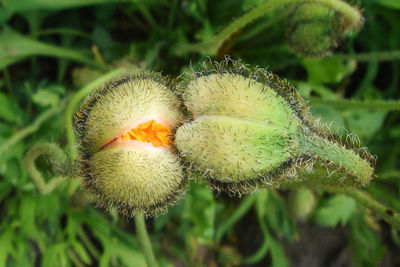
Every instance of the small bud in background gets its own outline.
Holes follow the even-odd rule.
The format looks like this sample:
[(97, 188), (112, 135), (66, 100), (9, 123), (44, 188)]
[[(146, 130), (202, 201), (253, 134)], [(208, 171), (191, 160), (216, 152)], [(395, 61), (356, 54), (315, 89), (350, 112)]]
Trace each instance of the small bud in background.
[(349, 20), (349, 14), (344, 15), (340, 11), (322, 3), (309, 2), (299, 4), (294, 7), (287, 19), (287, 27), (286, 38), (290, 48), (296, 53), (302, 56), (309, 57), (321, 57), (330, 53), (333, 49), (337, 47), (344, 37), (351, 31), (357, 31), (363, 23), (363, 18), (360, 11), (354, 7)]
[(298, 189), (294, 189), (290, 191), (288, 198), (288, 203), (287, 201), (289, 211), (292, 216), (296, 219), (300, 221), (306, 221), (313, 212), (316, 205), (316, 198), (314, 194), (310, 189), (304, 188), (300, 188)]

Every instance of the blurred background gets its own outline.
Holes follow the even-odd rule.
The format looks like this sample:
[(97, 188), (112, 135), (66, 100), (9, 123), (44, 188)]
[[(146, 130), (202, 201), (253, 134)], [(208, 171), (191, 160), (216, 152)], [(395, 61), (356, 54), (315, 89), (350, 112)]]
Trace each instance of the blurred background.
[[(358, 33), (351, 34), (330, 56), (311, 59), (293, 53), (287, 43), (287, 12), (273, 12), (253, 21), (227, 38), (213, 54), (190, 44), (207, 42), (233, 21), (265, 1), (259, 0), (194, 0), (190, 1), (180, 0), (56, 0), (0, 0), (0, 266), (145, 266), (146, 262), (137, 240), (133, 221), (94, 207), (80, 187), (78, 179), (64, 180), (56, 186), (44, 185), (47, 189), (43, 191), (31, 180), (23, 166), (24, 155), (33, 144), (44, 142), (55, 142), (63, 148), (67, 147), (67, 120), (72, 117), (65, 105), (79, 90), (123, 60), (168, 75), (174, 78), (208, 56), (215, 60), (223, 59), (226, 54), (247, 63), (264, 67), (293, 83), (312, 106), (312, 112), (343, 134), (347, 131), (359, 134), (362, 145), (378, 156), (376, 174), (380, 177), (366, 190), (377, 200), (400, 212), (400, 124), (399, 101), (388, 105), (378, 100), (396, 100), (400, 98), (400, 2), (396, 0), (370, 0), (348, 1), (364, 10), (365, 24)], [(265, 190), (240, 198), (212, 192), (205, 184), (193, 181), (183, 199), (165, 214), (146, 221), (157, 260), (164, 266), (400, 266), (400, 235), (386, 223), (348, 197), (302, 188), (295, 190)], [(40, 157), (36, 162), (47, 183), (51, 183), (53, 175), (47, 157)]]

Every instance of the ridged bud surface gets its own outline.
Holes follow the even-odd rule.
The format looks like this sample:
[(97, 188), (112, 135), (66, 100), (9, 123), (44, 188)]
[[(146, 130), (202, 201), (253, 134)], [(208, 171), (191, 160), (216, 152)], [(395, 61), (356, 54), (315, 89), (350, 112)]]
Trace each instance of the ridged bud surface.
[(195, 162), (197, 168), (203, 171), (208, 169), (208, 175), (213, 179), (223, 182), (241, 182), (261, 176), (266, 176), (292, 157), (291, 152), (296, 144), (292, 141), (293, 127), (291, 132), (279, 126), (275, 126), (261, 121), (251, 121), (238, 118), (223, 116), (202, 116), (190, 123), (185, 124), (177, 130), (176, 137), (177, 148), (188, 161)]

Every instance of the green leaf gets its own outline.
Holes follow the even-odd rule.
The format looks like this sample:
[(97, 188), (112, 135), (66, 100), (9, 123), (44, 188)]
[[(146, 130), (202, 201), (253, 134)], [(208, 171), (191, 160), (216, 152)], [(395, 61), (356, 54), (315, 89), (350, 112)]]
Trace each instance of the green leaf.
[(64, 48), (34, 40), (14, 32), (8, 28), (7, 28), (0, 33), (0, 70), (10, 65), (32, 56), (45, 56), (65, 58), (83, 63), (96, 68), (105, 69), (105, 66), (89, 58), (82, 53), (71, 49)]
[(303, 64), (306, 69), (308, 74), (308, 78), (309, 82), (314, 83), (336, 83), (340, 82), (343, 78), (349, 74), (354, 71), (355, 67), (349, 63), (345, 65), (342, 60), (333, 58), (326, 58), (322, 59), (304, 59)]
[(383, 245), (377, 232), (372, 230), (365, 221), (361, 212), (356, 215), (350, 221), (350, 244), (353, 250), (353, 260), (358, 266), (367, 267), (371, 267), (378, 266), (381, 261), (386, 249), (384, 245)]
[(323, 204), (318, 208), (315, 214), (314, 218), (317, 223), (323, 226), (327, 226), (334, 227), (341, 222), (342, 225), (346, 224), (353, 214), (355, 210), (356, 206), (356, 202), (351, 198), (344, 195), (335, 195), (326, 201), (321, 203)]
[(49, 0), (0, 0), (0, 7), (2, 4), (2, 9), (0, 12), (0, 22), (8, 19), (15, 13), (37, 10), (59, 10), (71, 8), (76, 8), (80, 7), (93, 5), (114, 3), (128, 1), (128, 0), (74, 0), (59, 0), (55, 1)]
[(189, 216), (190, 220), (193, 224), (193, 233), (201, 239), (205, 243), (211, 244), (214, 238), (215, 222), (215, 202), (212, 194), (208, 187), (201, 184), (194, 184), (193, 182), (191, 191), (192, 195), (192, 198), (190, 202), (190, 212)]
[(0, 238), (0, 266), (6, 266), (8, 256), (12, 249), (12, 245), (13, 231), (10, 227), (6, 232), (1, 233)]
[(35, 221), (36, 207), (36, 203), (37, 205), (36, 199), (30, 195), (23, 198), (22, 197), (22, 202), (20, 208), (20, 215), (22, 226), (22, 232), (28, 236), (34, 236), (37, 232)]
[(110, 250), (108, 249), (104, 249), (104, 252), (103, 252), (99, 261), (99, 266), (102, 267), (106, 267), (110, 266), (109, 263), (111, 256)]
[(119, 257), (124, 264), (124, 266), (131, 266), (133, 262), (135, 266), (142, 267), (147, 267), (146, 261), (144, 255), (137, 250), (132, 244), (125, 242), (120, 238), (118, 238), (112, 234), (108, 236), (102, 233), (97, 232), (97, 237), (101, 240), (103, 247), (104, 252), (100, 261), (100, 266), (109, 266), (109, 262), (110, 258)]
[(282, 245), (273, 238), (270, 235), (268, 239), (268, 240), (270, 252), (271, 253), (272, 265), (270, 266), (275, 267), (284, 267), (289, 266), (289, 262), (284, 253), (284, 249), (283, 249)]
[(293, 241), (296, 233), (295, 226), (293, 221), (288, 214), (285, 205), (284, 200), (275, 192), (271, 191), (268, 195), (268, 206), (265, 217), (268, 226), (274, 233), (280, 237), (283, 236), (289, 241)]
[(265, 1), (266, 0), (244, 0), (242, 4), (242, 7), (243, 11), (248, 11), (248, 10)]
[(76, 241), (75, 241), (71, 243), (74, 250), (79, 257), (81, 261), (85, 264), (89, 265), (93, 262), (92, 261), (88, 253), (84, 247), (80, 242)]
[(7, 183), (9, 182), (4, 181), (0, 181), (0, 202), (2, 202), (5, 197), (11, 192), (12, 188), (11, 184)]
[(56, 94), (50, 91), (41, 89), (33, 95), (33, 101), (40, 106), (44, 107), (47, 106), (56, 106), (59, 101), (59, 96)]
[(60, 204), (60, 198), (61, 196), (57, 194), (48, 194), (44, 195), (41, 195), (37, 197), (37, 206), (36, 215), (39, 217), (44, 217), (47, 215), (52, 214), (51, 218), (57, 218), (64, 211)]
[(329, 99), (334, 100), (339, 98), (340, 97), (333, 92), (327, 87), (320, 84), (308, 82), (307, 83), (303, 82), (296, 82), (296, 87), (299, 91), (303, 97), (308, 98), (311, 96), (311, 93), (315, 93), (320, 96), (324, 99)]
[(6, 165), (6, 169), (4, 175), (5, 179), (11, 184), (15, 186), (18, 182), (18, 178), (20, 177), (21, 170), (18, 160), (14, 159), (10, 159), (7, 163)]
[(322, 120), (322, 122), (333, 125), (331, 127), (331, 128), (334, 132), (335, 131), (342, 133), (346, 133), (344, 129), (346, 125), (345, 126), (345, 121), (341, 112), (334, 108), (330, 106), (326, 106), (322, 107), (323, 106), (319, 107), (311, 108), (312, 114), (315, 115), (320, 116)]
[[(3, 152), (0, 158), (0, 174), (5, 174), (9, 168), (8, 164), (9, 160), (16, 159), (20, 160), (21, 163), (26, 150), (25, 145), (23, 142), (19, 142), (12, 146), (12, 149), (9, 149)], [(3, 143), (1, 142), (0, 142), (1, 145)]]
[(345, 119), (346, 124), (348, 129), (355, 132), (362, 138), (368, 139), (375, 135), (382, 127), (384, 122), (385, 117), (388, 112), (384, 110), (372, 110), (361, 109), (357, 110), (350, 110), (343, 112)]
[[(20, 124), (22, 121), (21, 116), (22, 112), (19, 108), (17, 103), (12, 97), (0, 92), (0, 119), (2, 119), (8, 122)], [(2, 63), (0, 61), (0, 67)]]
[(67, 247), (65, 243), (57, 243), (59, 244), (54, 244), (47, 247), (43, 254), (41, 264), (41, 266), (65, 266), (61, 263), (65, 261), (66, 256), (65, 254), (67, 250)]

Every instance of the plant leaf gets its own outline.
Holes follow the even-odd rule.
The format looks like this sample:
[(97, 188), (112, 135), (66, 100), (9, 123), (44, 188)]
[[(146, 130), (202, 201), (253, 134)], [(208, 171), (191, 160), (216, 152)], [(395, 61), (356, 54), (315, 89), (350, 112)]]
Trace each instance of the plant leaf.
[(34, 40), (28, 37), (26, 37), (15, 32), (8, 28), (7, 28), (2, 32), (0, 34), (0, 70), (10, 65), (32, 56), (47, 56), (65, 58), (86, 64), (95, 68), (104, 69), (107, 67), (89, 58), (81, 52), (75, 50), (64, 48)]
[(315, 214), (314, 218), (317, 223), (323, 226), (327, 226), (334, 227), (341, 222), (341, 226), (342, 225), (346, 224), (351, 217), (355, 211), (356, 205), (355, 201), (351, 198), (344, 195), (337, 195), (332, 197), (326, 201), (319, 207)]

